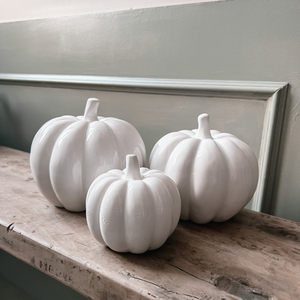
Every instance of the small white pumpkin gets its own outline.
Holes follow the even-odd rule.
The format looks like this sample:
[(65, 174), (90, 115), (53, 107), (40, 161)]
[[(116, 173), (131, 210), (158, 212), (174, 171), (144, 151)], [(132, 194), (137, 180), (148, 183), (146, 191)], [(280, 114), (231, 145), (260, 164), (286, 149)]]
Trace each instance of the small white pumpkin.
[(125, 167), (125, 158), (127, 154), (133, 153), (137, 155), (140, 165), (143, 166), (146, 160), (146, 152), (144, 142), (136, 129), (129, 122), (115, 118), (109, 118), (97, 117), (97, 112), (99, 104), (99, 100), (95, 98), (91, 98), (87, 100), (84, 116), (64, 116), (53, 119), (44, 124), (36, 134), (31, 145), (30, 164), (34, 179), (41, 193), (54, 205), (60, 207), (64, 207), (68, 210), (77, 212), (85, 210), (85, 205), (86, 195), (89, 187), (95, 178), (111, 169), (117, 168), (122, 169)]
[(150, 169), (159, 169), (172, 178), (177, 185), (181, 196), (182, 207), (181, 210), (181, 218), (185, 220), (191, 220), (197, 223), (206, 223), (212, 220), (218, 222), (224, 221), (230, 218), (240, 211), (251, 199), (255, 191), (258, 180), (258, 165), (256, 157), (250, 147), (233, 135), (226, 133), (221, 133), (215, 130), (209, 130), (209, 118), (207, 114), (203, 114), (198, 117), (198, 128), (192, 131), (186, 130), (171, 133), (164, 136), (155, 144), (150, 155)]
[(181, 204), (179, 192), (174, 182), (161, 171), (144, 168), (140, 169), (136, 155), (127, 155), (126, 160), (126, 170), (112, 170), (99, 176), (92, 184), (88, 192), (87, 199), (86, 214), (88, 227), (93, 235), (101, 244), (106, 245), (116, 252), (123, 252), (142, 253), (148, 250), (156, 249), (163, 245), (167, 239), (173, 232), (179, 221)]

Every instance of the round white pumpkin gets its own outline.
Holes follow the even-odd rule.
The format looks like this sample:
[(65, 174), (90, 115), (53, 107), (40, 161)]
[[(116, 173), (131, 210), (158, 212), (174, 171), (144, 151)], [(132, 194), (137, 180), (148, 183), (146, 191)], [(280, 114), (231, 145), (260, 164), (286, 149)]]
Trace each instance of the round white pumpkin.
[(229, 219), (241, 210), (251, 199), (256, 189), (258, 178), (258, 165), (256, 157), (250, 147), (233, 135), (226, 133), (221, 133), (215, 130), (209, 130), (209, 118), (207, 114), (203, 114), (198, 117), (198, 128), (192, 131), (186, 130), (171, 133), (164, 136), (155, 144), (150, 155), (150, 169), (159, 169), (172, 178), (176, 184), (180, 192), (182, 205), (181, 214), (181, 218), (185, 220), (191, 220), (197, 223), (206, 223), (210, 221), (220, 222)]
[(139, 163), (142, 167), (145, 163), (146, 157), (146, 152), (144, 142), (136, 129), (129, 122), (115, 118), (109, 118), (97, 117), (97, 112), (99, 104), (99, 100), (95, 98), (91, 98), (87, 100), (84, 116), (64, 116), (53, 119), (44, 124), (36, 134), (31, 145), (30, 164), (34, 179), (40, 191), (50, 202), (59, 207), (64, 207), (68, 210), (76, 212), (85, 211), (85, 202), (88, 189), (90, 185), (97, 176), (115, 168), (123, 169), (126, 163), (125, 160), (127, 154), (133, 153), (137, 155)]
[(142, 253), (148, 250), (156, 249), (163, 245), (167, 239), (173, 232), (179, 221), (181, 204), (179, 192), (174, 182), (161, 171), (144, 168), (140, 169), (136, 155), (126, 155), (127, 162), (125, 170), (112, 170), (99, 176), (92, 184), (88, 192), (87, 199), (86, 214), (88, 227), (93, 235), (101, 244), (106, 245), (116, 252), (123, 252)]

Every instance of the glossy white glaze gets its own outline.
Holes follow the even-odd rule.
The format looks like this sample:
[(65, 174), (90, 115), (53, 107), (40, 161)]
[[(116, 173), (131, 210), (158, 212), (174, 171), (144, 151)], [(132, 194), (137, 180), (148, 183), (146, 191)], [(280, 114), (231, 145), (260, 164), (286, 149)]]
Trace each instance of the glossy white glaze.
[(173, 232), (179, 221), (181, 204), (179, 192), (174, 182), (162, 172), (157, 170), (150, 170), (146, 168), (139, 168), (138, 160), (136, 155), (127, 155), (127, 162), (125, 170), (112, 170), (99, 176), (92, 184), (87, 194), (86, 214), (88, 226), (94, 237), (101, 243), (118, 252), (123, 252), (142, 253), (148, 250), (156, 249), (163, 245), (167, 239)]
[(209, 118), (207, 114), (203, 114), (198, 117), (198, 128), (192, 131), (186, 130), (171, 133), (164, 136), (155, 144), (150, 155), (150, 169), (159, 169), (172, 178), (177, 185), (180, 192), (182, 204), (181, 214), (181, 218), (185, 220), (191, 220), (197, 223), (206, 223), (212, 220), (217, 222), (224, 221), (232, 217), (244, 207), (251, 199), (255, 191), (258, 180), (258, 162), (251, 148), (233, 135), (226, 133), (221, 133), (215, 130), (209, 130)]
[(84, 211), (86, 196), (89, 186), (96, 177), (112, 169), (123, 169), (125, 166), (125, 159), (127, 154), (133, 153), (137, 155), (140, 166), (144, 166), (146, 159), (146, 152), (144, 143), (141, 137), (135, 128), (129, 123), (123, 120), (112, 118), (97, 117), (97, 113), (99, 100), (95, 98), (90, 98), (87, 102), (84, 115), (76, 117), (72, 116), (64, 116), (53, 119), (44, 124), (36, 134), (32, 143), (30, 157), (30, 164), (34, 179), (42, 194), (51, 202), (56, 206), (63, 207), (71, 211)]

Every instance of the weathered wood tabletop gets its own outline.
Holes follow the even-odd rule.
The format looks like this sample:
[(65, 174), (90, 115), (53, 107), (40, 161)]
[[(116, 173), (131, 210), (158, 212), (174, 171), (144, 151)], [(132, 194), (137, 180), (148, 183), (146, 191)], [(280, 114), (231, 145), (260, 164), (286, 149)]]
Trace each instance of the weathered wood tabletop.
[(0, 146), (0, 177), (1, 183), (0, 206), (0, 248), (69, 286), (84, 295), (94, 299), (216, 299), (220, 300), (239, 299), (300, 299), (300, 224), (290, 221), (260, 213), (244, 210), (227, 222), (201, 225), (181, 221), (173, 234), (160, 249), (140, 255), (114, 253), (108, 248), (98, 244), (89, 231), (86, 222), (85, 213), (73, 213), (54, 207), (40, 194), (32, 178), (29, 163), (29, 154)]

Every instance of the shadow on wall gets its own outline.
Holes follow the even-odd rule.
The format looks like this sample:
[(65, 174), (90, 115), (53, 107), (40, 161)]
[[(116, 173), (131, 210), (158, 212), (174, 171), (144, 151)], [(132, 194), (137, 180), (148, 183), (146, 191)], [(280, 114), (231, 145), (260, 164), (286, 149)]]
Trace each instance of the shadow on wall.
[(19, 116), (21, 112), (16, 110), (12, 107), (10, 102), (6, 94), (0, 93), (0, 145), (9, 147), (21, 150), (23, 150), (25, 145), (24, 137), (22, 135), (21, 124)]

